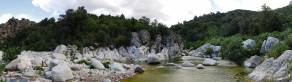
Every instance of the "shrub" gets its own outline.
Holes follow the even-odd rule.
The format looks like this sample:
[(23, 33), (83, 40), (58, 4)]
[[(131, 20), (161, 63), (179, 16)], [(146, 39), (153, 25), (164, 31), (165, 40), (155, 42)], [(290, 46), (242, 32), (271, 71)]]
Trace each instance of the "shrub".
[(4, 70), (5, 72), (5, 66), (7, 65), (3, 64), (0, 64), (0, 73), (1, 75)]
[(279, 43), (277, 44), (270, 49), (266, 54), (266, 56), (271, 57), (277, 58), (278, 57), (286, 50), (289, 48), (288, 45), (287, 45), (283, 43)]
[(117, 36), (119, 37), (114, 38), (114, 44), (115, 42), (117, 46), (121, 46), (124, 45), (129, 44), (130, 40), (129, 42), (128, 37), (121, 35)]
[(92, 63), (86, 60), (81, 60), (76, 63), (78, 64), (83, 64), (83, 63), (87, 65), (90, 65)]
[(242, 42), (244, 38), (240, 36), (231, 36), (233, 37), (229, 37), (222, 40), (221, 43), (222, 47), (220, 55), (221, 55), (223, 59), (227, 59), (233, 61), (239, 65), (241, 65), (245, 59), (251, 56), (252, 55), (251, 52), (252, 48), (251, 50), (243, 49), (245, 48), (241, 47), (242, 46), (241, 42)]
[(22, 49), (16, 48), (9, 48), (3, 51), (5, 52), (3, 56), (3, 60), (6, 62), (9, 62), (17, 58), (17, 54), (20, 54), (21, 50)]
[(212, 48), (208, 48), (206, 52), (205, 53), (205, 54), (207, 57), (211, 57), (212, 58), (213, 49)]
[(225, 50), (221, 53), (224, 54), (223, 57), (225, 59), (227, 59), (235, 62), (236, 64), (241, 65), (245, 59), (251, 56), (251, 54), (249, 54), (248, 50), (241, 47), (242, 46), (234, 45), (230, 45), (228, 50)]
[(285, 44), (290, 48), (288, 49), (292, 49), (292, 34), (288, 34), (290, 35), (287, 35), (287, 38), (284, 40)]
[(36, 65), (35, 70), (43, 71), (45, 70), (41, 67), (43, 66), (37, 66)]

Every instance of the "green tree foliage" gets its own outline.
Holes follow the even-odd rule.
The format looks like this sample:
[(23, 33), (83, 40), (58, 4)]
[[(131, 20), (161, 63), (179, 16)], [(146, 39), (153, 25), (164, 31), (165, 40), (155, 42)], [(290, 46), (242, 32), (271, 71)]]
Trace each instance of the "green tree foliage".
[(285, 44), (290, 48), (288, 49), (292, 49), (292, 34), (288, 34), (290, 35), (287, 35), (286, 39), (284, 40)]
[(262, 10), (262, 13), (260, 13), (259, 18), (259, 26), (260, 24), (259, 28), (260, 26), (259, 30), (261, 33), (266, 32), (281, 31), (283, 30), (283, 25), (284, 25), (286, 21), (285, 22), (285, 17), (278, 13), (274, 11), (271, 11), (273, 10), (269, 7), (265, 5), (263, 5), (262, 8), (263, 12)]
[(231, 36), (237, 34), (253, 35), (257, 35), (262, 33), (269, 32), (277, 31), (281, 31), (285, 30), (290, 23), (289, 22), (288, 16), (284, 15), (283, 16), (284, 12), (283, 8), (280, 13), (279, 10), (273, 10), (268, 7), (269, 6), (263, 5), (262, 7), (262, 11), (256, 12), (257, 11), (240, 10), (236, 10), (225, 13), (219, 13), (221, 12), (207, 14), (199, 17), (195, 17), (191, 20), (189, 21), (184, 21), (183, 23), (179, 23), (175, 25), (171, 26), (171, 29), (176, 32), (184, 36), (187, 41), (195, 41), (202, 40), (206, 38)]
[(241, 65), (244, 60), (252, 55), (251, 53), (250, 55), (248, 50), (243, 48), (244, 47), (240, 47), (242, 46), (241, 43), (243, 40), (243, 38), (239, 36), (231, 36), (233, 37), (226, 38), (222, 43), (222, 50), (221, 55), (223, 59), (227, 59), (233, 61), (239, 65)]
[(76, 10), (70, 9), (68, 10), (57, 19), (59, 20), (55, 20), (55, 18), (46, 18), (30, 27), (22, 30), (16, 33), (14, 38), (10, 38), (5, 41), (0, 46), (1, 50), (5, 51), (6, 54), (4, 58), (6, 61), (10, 61), (15, 58), (16, 58), (16, 54), (19, 54), (21, 50), (35, 50), (39, 51), (46, 50), (53, 50), (57, 45), (62, 44), (73, 44), (79, 47), (90, 46), (97, 44), (97, 47), (112, 46), (116, 47), (123, 46), (128, 46), (130, 41), (131, 36), (131, 32), (137, 32), (141, 30), (146, 30), (150, 32), (151, 36), (155, 36), (158, 34), (163, 35), (167, 34), (170, 30), (166, 26), (162, 24), (157, 22), (158, 21), (151, 22), (149, 18), (143, 17), (138, 19), (132, 18), (127, 18), (123, 15), (118, 16), (104, 15), (97, 16), (92, 14), (87, 13), (84, 7), (80, 7)]

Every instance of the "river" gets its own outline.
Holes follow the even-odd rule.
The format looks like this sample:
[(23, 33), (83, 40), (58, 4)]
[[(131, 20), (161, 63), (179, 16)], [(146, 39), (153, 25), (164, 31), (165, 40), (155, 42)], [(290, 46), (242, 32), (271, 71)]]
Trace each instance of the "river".
[[(247, 75), (249, 71), (249, 69), (237, 66), (205, 66), (205, 69), (198, 69), (195, 67), (181, 67), (179, 68), (171, 66), (157, 65), (151, 65), (143, 64), (141, 65), (145, 68), (145, 72), (141, 74), (138, 74), (133, 77), (120, 81), (123, 82), (252, 82), (251, 80), (247, 78)], [(195, 65), (199, 62), (196, 61), (192, 61)], [(181, 62), (177, 63), (178, 64)]]

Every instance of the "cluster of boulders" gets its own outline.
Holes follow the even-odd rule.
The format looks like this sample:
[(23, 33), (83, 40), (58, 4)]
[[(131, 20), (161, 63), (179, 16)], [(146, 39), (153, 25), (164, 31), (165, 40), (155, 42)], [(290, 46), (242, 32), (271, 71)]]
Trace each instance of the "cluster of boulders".
[[(204, 69), (206, 65), (207, 66), (214, 66), (218, 64), (217, 60), (210, 58), (200, 58), (192, 56), (183, 56), (182, 58), (183, 62), (182, 60), (183, 63), (180, 65), (183, 67), (196, 67), (198, 69)], [(196, 65), (191, 62), (194, 60), (203, 60), (202, 63)]]
[[(53, 51), (42, 52), (28, 51), (22, 51), (20, 55), (15, 59), (6, 65), (5, 68), (8, 71), (4, 73), (2, 80), (9, 81), (28, 81), (45, 82), (49, 82), (53, 81), (55, 82), (76, 81), (96, 81), (109, 80), (118, 81), (125, 78), (132, 76), (137, 72), (141, 73), (141, 66), (130, 64), (125, 64), (115, 61), (110, 61), (100, 60), (94, 57), (89, 58), (87, 52), (82, 53), (82, 54), (74, 52), (74, 48), (69, 46), (60, 45)], [(80, 56), (81, 60), (79, 58), (74, 56)]]
[[(272, 37), (268, 37), (262, 44), (260, 51), (262, 53), (266, 53), (274, 46), (280, 42), (280, 40), (276, 38)], [(250, 58), (245, 61), (244, 62), (244, 66), (250, 68), (254, 68), (260, 64), (264, 61), (264, 58), (256, 55), (255, 56), (251, 56)], [(251, 39), (248, 39), (242, 42), (243, 46), (242, 47), (247, 49), (251, 49), (255, 47), (256, 43), (256, 41)]]
[(271, 58), (265, 60), (259, 65), (255, 68), (253, 72), (249, 74), (249, 77), (254, 80), (258, 82), (268, 81), (283, 82), (289, 82), (289, 81), (291, 78), (289, 73), (291, 73), (291, 63), (289, 63), (289, 61), (291, 62), (292, 60), (292, 52), (291, 50), (287, 50), (279, 57), (277, 59)]
[(175, 34), (174, 32), (171, 32), (164, 36), (158, 35), (155, 36), (155, 40), (151, 41), (151, 37), (149, 32), (144, 30), (141, 30), (141, 31), (137, 33), (135, 32), (132, 33), (131, 45), (133, 45), (126, 48), (123, 47), (119, 48), (118, 52), (123, 56), (134, 61), (146, 61), (151, 64), (154, 63), (159, 63), (163, 60), (174, 60), (178, 58), (182, 55), (183, 49), (183, 44), (180, 36)]
[[(221, 48), (221, 46), (216, 46), (209, 43), (207, 43), (194, 50), (191, 50), (189, 53), (189, 55), (197, 57), (211, 58), (215, 58), (219, 57), (220, 52)], [(209, 49), (213, 50), (212, 51), (212, 53), (210, 54), (206, 54), (206, 53), (208, 50)]]
[(52, 81), (56, 82), (73, 81), (87, 81), (91, 82), (100, 81), (118, 81), (125, 78), (132, 76), (136, 73), (144, 73), (144, 68), (138, 65), (130, 64), (125, 64), (123, 63), (144, 62), (151, 64), (155, 64), (160, 63), (164, 60), (174, 60), (178, 58), (182, 55), (183, 43), (182, 45), (181, 37), (172, 32), (167, 34), (163, 36), (157, 34), (155, 40), (151, 40), (150, 33), (144, 30), (139, 31), (141, 32), (132, 32), (131, 46), (125, 47), (123, 46), (118, 48), (108, 47), (85, 47), (81, 49), (74, 45), (60, 45), (56, 47), (54, 51), (34, 52), (36, 51), (23, 51), (19, 54), (17, 58), (6, 65), (5, 69), (8, 71), (4, 73), (2, 80), (8, 81), (25, 80), (29, 80), (43, 82), (48, 82)]
[[(292, 51), (290, 50), (286, 50), (281, 56), (275, 59), (273, 58), (264, 58), (256, 55), (251, 57), (245, 61), (244, 62), (244, 66), (250, 68), (255, 68), (248, 76), (253, 80), (254, 80), (257, 82), (266, 82), (264, 81), (271, 82), (287, 82), (291, 81), (291, 71), (292, 65), (291, 67), (292, 57)], [(274, 46), (279, 43), (280, 43), (280, 40), (276, 38), (272, 37), (268, 37), (262, 44), (260, 52), (262, 53), (266, 53)], [(251, 39), (249, 39), (241, 43), (245, 44), (243, 46), (243, 47), (249, 49), (255, 46), (255, 41)]]

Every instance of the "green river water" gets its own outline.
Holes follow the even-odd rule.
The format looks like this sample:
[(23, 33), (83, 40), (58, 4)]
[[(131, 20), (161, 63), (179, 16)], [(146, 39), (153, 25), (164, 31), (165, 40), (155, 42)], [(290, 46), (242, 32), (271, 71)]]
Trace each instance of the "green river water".
[(141, 74), (138, 74), (133, 77), (120, 81), (123, 82), (254, 82), (247, 78), (248, 71), (247, 73), (247, 70), (245, 68), (236, 66), (206, 66), (205, 69), (198, 69), (194, 67), (184, 67), (178, 68), (170, 66), (156, 65), (149, 65), (143, 64), (145, 65), (141, 65), (145, 68), (145, 72)]

